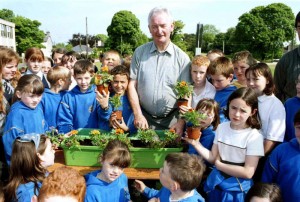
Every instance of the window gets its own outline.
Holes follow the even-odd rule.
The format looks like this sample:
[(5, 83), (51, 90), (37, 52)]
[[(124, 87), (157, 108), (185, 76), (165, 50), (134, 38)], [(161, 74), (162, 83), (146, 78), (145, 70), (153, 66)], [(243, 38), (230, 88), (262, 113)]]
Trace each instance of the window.
[(7, 37), (9, 38), (13, 38), (12, 33), (12, 28), (13, 27), (7, 26)]
[(6, 29), (6, 25), (2, 24), (1, 25), (1, 36), (6, 37), (7, 35)]

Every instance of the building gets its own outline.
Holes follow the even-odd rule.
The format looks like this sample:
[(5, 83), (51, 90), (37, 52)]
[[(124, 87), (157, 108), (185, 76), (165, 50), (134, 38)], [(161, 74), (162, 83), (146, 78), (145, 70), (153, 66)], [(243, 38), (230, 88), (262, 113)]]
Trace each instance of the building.
[(0, 46), (4, 46), (5, 47), (11, 48), (15, 51), (16, 51), (16, 47), (15, 30), (15, 23), (10, 22), (2, 19), (0, 18), (1, 35), (0, 36)]
[(51, 57), (53, 45), (53, 42), (51, 36), (50, 37), (50, 32), (46, 32), (44, 40), (42, 44), (45, 48), (43, 48), (41, 49), (45, 56), (52, 58)]
[(86, 54), (88, 51), (88, 55), (92, 54), (93, 50), (93, 49), (88, 46), (84, 45), (78, 45), (74, 47), (71, 49), (81, 55), (82, 54)]

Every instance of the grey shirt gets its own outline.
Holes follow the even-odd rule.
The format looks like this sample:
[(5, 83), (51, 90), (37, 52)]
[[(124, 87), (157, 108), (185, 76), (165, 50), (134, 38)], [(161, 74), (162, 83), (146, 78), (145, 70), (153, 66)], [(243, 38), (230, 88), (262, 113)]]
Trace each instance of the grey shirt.
[(130, 73), (130, 78), (137, 81), (137, 91), (141, 107), (150, 114), (156, 116), (161, 116), (168, 115), (172, 110), (176, 108), (176, 95), (174, 89), (176, 82), (183, 80), (189, 82), (191, 81), (190, 72), (190, 60), (187, 54), (174, 44), (170, 42), (167, 48), (164, 52), (159, 52), (153, 41), (136, 48), (131, 62)]

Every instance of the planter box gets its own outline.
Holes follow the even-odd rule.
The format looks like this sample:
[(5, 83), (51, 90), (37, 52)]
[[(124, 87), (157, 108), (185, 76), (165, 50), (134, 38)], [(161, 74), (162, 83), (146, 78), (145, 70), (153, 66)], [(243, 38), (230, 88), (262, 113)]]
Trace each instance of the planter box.
[[(162, 148), (158, 149), (131, 147), (130, 151), (132, 158), (131, 167), (138, 168), (162, 168), (164, 160), (167, 154), (174, 152), (181, 152), (183, 148)], [(64, 153), (65, 161), (66, 165), (71, 166), (100, 166), (99, 161), (99, 157), (103, 150), (96, 146), (80, 146), (77, 148), (72, 148), (72, 149), (62, 146)], [(93, 129), (82, 129), (78, 131), (78, 135), (87, 136), (88, 138), (89, 132)], [(160, 131), (156, 131), (160, 135), (164, 133)]]

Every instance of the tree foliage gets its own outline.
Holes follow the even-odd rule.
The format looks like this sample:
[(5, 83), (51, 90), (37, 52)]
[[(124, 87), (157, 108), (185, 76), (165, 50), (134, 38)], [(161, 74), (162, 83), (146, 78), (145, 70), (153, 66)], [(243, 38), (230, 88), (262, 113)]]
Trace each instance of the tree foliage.
[(35, 20), (31, 20), (27, 18), (20, 16), (15, 16), (13, 12), (13, 11), (7, 9), (3, 9), (1, 10), (0, 11), (0, 18), (15, 23), (15, 35), (17, 46), (17, 52), (20, 54), (26, 51), (27, 48), (34, 47), (42, 48), (45, 47), (41, 44), (43, 41), (45, 36), (44, 32), (39, 29), (39, 28), (41, 24), (39, 21)]
[(204, 24), (203, 31), (202, 45), (202, 49), (204, 52), (208, 52), (211, 48), (212, 50), (212, 45), (214, 41), (217, 34), (221, 32), (215, 27), (216, 26), (210, 24), (206, 24), (205, 26)]
[(236, 43), (239, 43), (239, 48), (249, 50), (255, 57), (262, 60), (275, 58), (276, 57), (280, 57), (282, 53), (283, 42), (290, 41), (294, 38), (294, 15), (291, 8), (282, 3), (274, 3), (269, 5), (256, 7), (248, 12), (239, 17), (239, 21), (236, 27), (235, 35), (235, 39)]
[(141, 29), (140, 28), (140, 22), (133, 13), (129, 11), (124, 10), (116, 13), (114, 15), (110, 24), (107, 29), (108, 37), (107, 41), (106, 39), (105, 47), (107, 47), (110, 49), (114, 49), (120, 52), (122, 55), (127, 54), (132, 54), (135, 49), (136, 48), (141, 45), (147, 42), (148, 40), (146, 35), (142, 33)]

